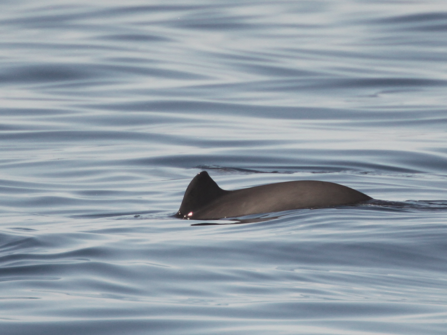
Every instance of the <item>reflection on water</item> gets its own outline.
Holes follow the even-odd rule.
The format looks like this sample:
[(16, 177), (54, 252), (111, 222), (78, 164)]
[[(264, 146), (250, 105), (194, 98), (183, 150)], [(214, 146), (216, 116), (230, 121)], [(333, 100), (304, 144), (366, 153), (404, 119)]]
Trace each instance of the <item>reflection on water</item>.
[[(447, 273), (445, 220), (447, 209), (447, 134), (445, 50), (446, 46), (447, 6), (443, 1), (413, 2), (352, 1), (326, 2), (169, 1), (87, 2), (21, 1), (20, 5), (6, 0), (0, 4), (0, 100), (0, 242), (1, 334), (57, 334), (80, 333), (109, 334), (186, 333), (270, 333), (445, 334)], [(226, 220), (202, 221), (173, 219), (190, 179), (201, 170), (212, 170), (213, 176), (225, 190), (293, 180), (324, 180), (356, 188), (376, 199), (364, 205), (270, 213)]]

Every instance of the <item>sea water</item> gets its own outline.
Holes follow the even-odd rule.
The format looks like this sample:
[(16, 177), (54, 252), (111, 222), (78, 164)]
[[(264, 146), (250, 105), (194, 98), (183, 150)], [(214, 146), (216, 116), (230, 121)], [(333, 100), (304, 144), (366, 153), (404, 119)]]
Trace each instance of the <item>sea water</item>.
[[(0, 335), (96, 334), (447, 334), (447, 3), (443, 1), (318, 1), (96, 1), (2, 1), (0, 5), (0, 286)], [(292, 180), (324, 180), (349, 186), (380, 200), (373, 204), (313, 210), (299, 210), (214, 221), (181, 220), (174, 217), (190, 179), (205, 169), (224, 190)]]

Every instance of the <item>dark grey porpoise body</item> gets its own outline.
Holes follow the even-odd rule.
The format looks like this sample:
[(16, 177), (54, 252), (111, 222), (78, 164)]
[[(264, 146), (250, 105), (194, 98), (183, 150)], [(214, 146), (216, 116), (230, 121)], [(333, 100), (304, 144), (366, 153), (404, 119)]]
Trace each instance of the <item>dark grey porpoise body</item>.
[(205, 170), (193, 178), (186, 190), (177, 217), (189, 219), (217, 219), (229, 217), (235, 217), (253, 214), (275, 212), (294, 209), (315, 208), (324, 208), (361, 203), (371, 199), (369, 196), (348, 187), (334, 183), (318, 181), (293, 181), (264, 185), (240, 190), (228, 191), (221, 189)]

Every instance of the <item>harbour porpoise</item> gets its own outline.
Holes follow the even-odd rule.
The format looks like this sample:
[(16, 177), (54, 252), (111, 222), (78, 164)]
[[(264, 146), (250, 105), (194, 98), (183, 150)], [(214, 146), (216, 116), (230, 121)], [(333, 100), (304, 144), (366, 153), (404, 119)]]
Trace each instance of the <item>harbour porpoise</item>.
[(205, 170), (193, 178), (186, 190), (179, 210), (176, 215), (180, 218), (204, 220), (243, 216), (247, 215), (282, 211), (294, 209), (308, 209), (324, 208), (356, 204), (373, 199), (365, 194), (345, 186), (335, 183), (319, 181), (292, 181), (258, 186), (244, 189), (229, 191), (221, 189)]

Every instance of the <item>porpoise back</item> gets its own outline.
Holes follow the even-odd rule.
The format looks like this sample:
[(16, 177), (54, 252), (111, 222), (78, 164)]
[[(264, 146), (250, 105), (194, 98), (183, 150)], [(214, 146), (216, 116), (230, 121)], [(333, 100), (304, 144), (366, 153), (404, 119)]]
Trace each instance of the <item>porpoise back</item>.
[(315, 208), (323, 208), (357, 204), (373, 199), (365, 194), (345, 186), (330, 182), (314, 181), (294, 181), (263, 185), (239, 190), (230, 191), (222, 190), (206, 171), (201, 171), (190, 183), (185, 192), (181, 206), (176, 216), (181, 218), (192, 219), (217, 219), (263, 213), (276, 212), (294, 209)]

